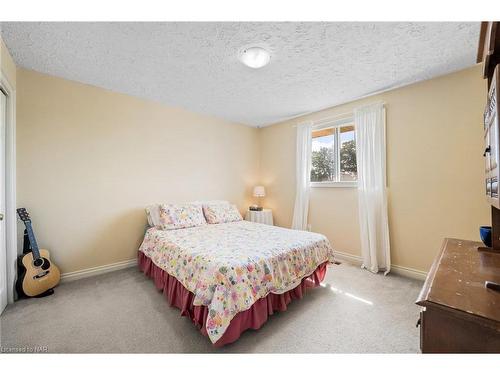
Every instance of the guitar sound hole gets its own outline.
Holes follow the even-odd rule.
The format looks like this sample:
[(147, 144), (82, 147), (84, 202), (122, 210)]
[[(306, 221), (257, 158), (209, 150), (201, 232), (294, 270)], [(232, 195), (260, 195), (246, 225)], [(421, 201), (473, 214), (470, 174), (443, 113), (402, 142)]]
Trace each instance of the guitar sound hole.
[(36, 267), (40, 267), (44, 262), (45, 261), (41, 258), (37, 258), (39, 259), (35, 259), (33, 263), (34, 266)]
[(44, 270), (46, 270), (50, 268), (50, 263), (48, 259), (44, 258), (43, 259), (44, 261), (42, 267), (40, 267)]

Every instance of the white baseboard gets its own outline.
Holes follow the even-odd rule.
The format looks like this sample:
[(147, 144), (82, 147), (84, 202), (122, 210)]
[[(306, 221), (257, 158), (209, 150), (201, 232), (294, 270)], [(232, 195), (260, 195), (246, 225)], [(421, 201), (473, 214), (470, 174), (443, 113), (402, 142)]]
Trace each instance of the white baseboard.
[(427, 276), (427, 272), (421, 270), (417, 270), (415, 269), (397, 265), (391, 265), (391, 272), (395, 273), (396, 274), (410, 278), (420, 280), (425, 280)]
[(362, 264), (362, 258), (359, 256), (354, 255), (347, 253), (338, 251), (334, 251), (334, 258), (339, 260), (348, 262), (349, 263), (357, 266), (361, 266)]
[[(395, 274), (418, 280), (425, 280), (427, 276), (427, 272), (410, 268), (397, 265), (391, 265), (391, 272)], [(334, 251), (334, 255), (336, 259), (345, 261), (354, 265), (361, 266), (362, 264), (362, 258), (359, 256), (350, 254), (344, 252)]]
[(105, 265), (85, 269), (61, 274), (61, 282), (66, 282), (85, 278), (102, 274), (123, 269), (131, 267), (137, 265), (137, 259), (133, 259)]

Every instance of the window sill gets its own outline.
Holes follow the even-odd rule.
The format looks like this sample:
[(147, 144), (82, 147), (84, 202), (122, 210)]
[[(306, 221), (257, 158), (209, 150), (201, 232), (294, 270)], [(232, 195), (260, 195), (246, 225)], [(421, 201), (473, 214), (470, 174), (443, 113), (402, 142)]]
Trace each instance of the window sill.
[(343, 182), (311, 182), (310, 185), (311, 188), (357, 188), (357, 182), (355, 181), (345, 181)]

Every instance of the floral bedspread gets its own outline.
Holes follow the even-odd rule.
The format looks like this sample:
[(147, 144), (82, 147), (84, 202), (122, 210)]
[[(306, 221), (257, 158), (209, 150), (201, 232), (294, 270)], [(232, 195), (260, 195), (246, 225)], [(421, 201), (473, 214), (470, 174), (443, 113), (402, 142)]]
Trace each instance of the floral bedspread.
[(149, 229), (139, 250), (152, 260), (154, 264), (161, 268), (181, 282), (185, 288), (194, 294), (194, 305), (206, 305), (209, 309), (206, 326), (210, 340), (214, 343), (223, 335), (233, 317), (239, 312), (247, 310), (259, 299), (271, 293), (279, 294), (292, 289), (300, 283), (301, 279), (312, 274), (319, 265), (327, 261), (333, 261), (333, 250), (325, 236), (315, 233), (288, 229), (245, 221), (205, 225), (196, 227), (172, 230)]

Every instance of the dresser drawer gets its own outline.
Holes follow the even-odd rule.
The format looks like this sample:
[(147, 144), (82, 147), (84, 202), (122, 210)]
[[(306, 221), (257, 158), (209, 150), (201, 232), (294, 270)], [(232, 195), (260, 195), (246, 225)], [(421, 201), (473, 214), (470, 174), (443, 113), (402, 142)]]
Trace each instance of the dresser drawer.
[(420, 313), (420, 344), (422, 353), (500, 353), (500, 328), (495, 324), (490, 324), (470, 317), (465, 314), (460, 314), (455, 311), (439, 308), (432, 308), (428, 307)]

